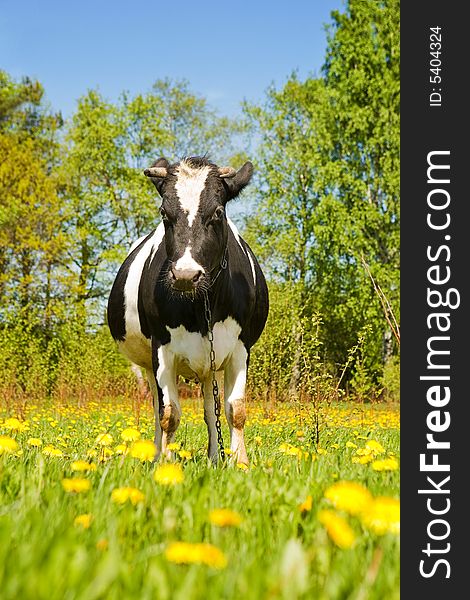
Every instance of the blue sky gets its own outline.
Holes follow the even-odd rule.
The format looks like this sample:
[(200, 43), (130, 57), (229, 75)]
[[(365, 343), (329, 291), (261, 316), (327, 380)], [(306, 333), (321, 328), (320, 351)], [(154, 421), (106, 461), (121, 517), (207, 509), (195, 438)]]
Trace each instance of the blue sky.
[(16, 78), (27, 75), (40, 81), (53, 108), (68, 116), (74, 111), (76, 100), (89, 89), (96, 88), (108, 99), (115, 100), (123, 89), (135, 93), (148, 91), (155, 80), (166, 77), (189, 80), (191, 91), (207, 98), (211, 106), (228, 116), (236, 115), (243, 99), (260, 103), (268, 86), (273, 83), (279, 88), (294, 69), (302, 77), (319, 74), (324, 59), (326, 44), (325, 24), (331, 23), (330, 12), (335, 9), (344, 10), (345, 0), (237, 1), (226, 3), (211, 0), (147, 1), (97, 0), (63, 1), (0, 0), (0, 67)]

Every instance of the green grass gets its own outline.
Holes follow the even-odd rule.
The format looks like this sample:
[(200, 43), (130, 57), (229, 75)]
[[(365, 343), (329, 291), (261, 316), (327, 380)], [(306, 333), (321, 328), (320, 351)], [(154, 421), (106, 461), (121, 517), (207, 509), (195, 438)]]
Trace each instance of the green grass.
[[(154, 464), (115, 454), (100, 462), (100, 450), (93, 446), (98, 433), (106, 431), (113, 435), (112, 451), (121, 442), (120, 433), (125, 427), (137, 425), (145, 440), (152, 437), (152, 418), (148, 409), (142, 410), (138, 425), (130, 406), (93, 403), (86, 407), (30, 407), (20, 427), (12, 430), (6, 414), (0, 416), (0, 434), (16, 439), (20, 450), (0, 455), (0, 587), (2, 599), (42, 600), (145, 599), (169, 600), (230, 599), (325, 599), (389, 600), (399, 598), (399, 537), (391, 532), (380, 535), (365, 526), (358, 517), (335, 509), (324, 496), (326, 488), (341, 480), (360, 482), (374, 496), (399, 497), (399, 470), (375, 471), (371, 465), (352, 462), (369, 439), (375, 439), (385, 450), (376, 459), (399, 455), (398, 411), (386, 406), (337, 406), (321, 412), (320, 449), (316, 446), (311, 414), (297, 405), (280, 405), (274, 412), (252, 405), (245, 433), (251, 465), (247, 472), (231, 464), (221, 468), (210, 467), (205, 456), (206, 431), (199, 408), (189, 402), (183, 405), (184, 418), (176, 439), (193, 454), (191, 459), (180, 460), (184, 470), (184, 482), (166, 488), (153, 480)], [(164, 554), (171, 541), (208, 542), (219, 548), (228, 560), (226, 568), (218, 569), (202, 564), (172, 564)], [(344, 517), (354, 532), (356, 543), (349, 549), (338, 548), (316, 516), (321, 509), (330, 509)], [(231, 508), (244, 518), (240, 526), (219, 528), (209, 522), (208, 513), (213, 508)], [(124, 486), (136, 487), (146, 496), (143, 503), (119, 505), (111, 501), (111, 490)], [(83, 476), (91, 481), (91, 490), (77, 494), (66, 493), (61, 484), (63, 477)], [(93, 460), (98, 469), (89, 473), (72, 473), (71, 462), (78, 459)], [(88, 530), (74, 525), (74, 519), (84, 513), (94, 517)], [(48, 443), (63, 451), (62, 457), (46, 457), (42, 451)], [(302, 458), (278, 450), (284, 441), (299, 449)], [(39, 449), (28, 446), (27, 439), (38, 436), (44, 444)], [(299, 505), (312, 495), (312, 509), (301, 513)], [(98, 454), (87, 458), (90, 448)]]

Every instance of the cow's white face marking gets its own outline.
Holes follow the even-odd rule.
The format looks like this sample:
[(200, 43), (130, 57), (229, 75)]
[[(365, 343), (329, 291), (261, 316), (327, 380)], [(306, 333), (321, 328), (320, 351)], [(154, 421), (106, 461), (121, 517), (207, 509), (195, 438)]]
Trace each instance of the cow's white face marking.
[(191, 246), (188, 246), (185, 251), (183, 255), (177, 260), (174, 267), (175, 271), (182, 271), (186, 270), (195, 271), (200, 271), (204, 273), (205, 269), (198, 263), (193, 258), (191, 254)]
[(186, 163), (183, 160), (177, 168), (177, 180), (175, 185), (175, 189), (181, 206), (187, 215), (189, 226), (191, 227), (199, 207), (200, 197), (205, 185), (207, 176), (210, 170), (210, 166), (206, 166), (199, 168), (192, 168)]

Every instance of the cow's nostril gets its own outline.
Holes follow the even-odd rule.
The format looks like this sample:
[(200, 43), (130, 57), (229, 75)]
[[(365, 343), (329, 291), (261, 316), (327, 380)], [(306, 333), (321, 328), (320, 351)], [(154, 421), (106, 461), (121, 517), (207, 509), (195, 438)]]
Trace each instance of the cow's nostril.
[(189, 291), (193, 290), (203, 275), (203, 271), (201, 269), (197, 270), (193, 269), (179, 269), (176, 267), (172, 267), (170, 270), (170, 276), (172, 285), (177, 289), (183, 291)]

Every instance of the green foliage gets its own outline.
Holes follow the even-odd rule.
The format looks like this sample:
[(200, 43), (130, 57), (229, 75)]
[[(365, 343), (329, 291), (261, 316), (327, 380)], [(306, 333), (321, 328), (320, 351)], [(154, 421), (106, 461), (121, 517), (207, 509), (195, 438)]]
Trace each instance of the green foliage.
[(27, 77), (22, 79), (19, 83), (12, 80), (10, 76), (4, 71), (0, 69), (0, 132), (11, 131), (31, 134), (37, 111), (40, 106), (43, 95), (43, 89), (40, 83), (36, 81), (32, 81)]
[(374, 380), (371, 371), (371, 353), (369, 349), (372, 341), (372, 326), (366, 325), (359, 331), (358, 341), (357, 345), (353, 348), (354, 359), (353, 366), (353, 375), (351, 379), (351, 386), (357, 397), (361, 402), (370, 397), (377, 397), (378, 394), (373, 383)]
[(312, 266), (308, 259), (309, 249), (313, 242), (314, 215), (320, 200), (322, 169), (326, 162), (329, 135), (327, 127), (328, 121), (327, 93), (323, 81), (308, 79), (302, 83), (293, 74), (282, 90), (269, 89), (265, 106), (253, 106), (245, 104), (245, 112), (250, 127), (260, 141), (255, 154), (257, 197), (255, 214), (250, 216), (246, 224), (247, 237), (264, 264), (270, 276), (281, 281), (300, 281), (304, 286), (311, 277)]
[(252, 396), (264, 395), (267, 399), (284, 399), (288, 397), (290, 389), (294, 357), (292, 349), (295, 343), (295, 324), (298, 319), (298, 300), (295, 288), (291, 286), (279, 284), (270, 286), (270, 308), (267, 325), (260, 339), (251, 351), (249, 371), (249, 383)]
[(129, 370), (127, 361), (118, 352), (106, 326), (102, 326), (93, 332), (85, 329), (79, 319), (57, 325), (52, 332), (41, 319), (41, 313), (28, 305), (16, 316), (16, 320), (2, 326), (0, 333), (0, 371), (2, 375), (1, 390), (4, 401), (9, 404), (19, 400), (25, 405), (48, 396), (53, 397), (61, 401), (65, 399), (77, 399), (84, 400), (112, 394), (118, 396), (127, 392), (134, 393), (136, 388), (135, 379)]
[[(399, 312), (399, 4), (394, 0), (378, 3), (371, 0), (350, 0), (344, 14), (333, 13), (323, 79), (300, 80), (293, 74), (281, 90), (270, 88), (264, 106), (244, 106), (247, 119), (259, 142), (257, 192), (259, 199), (255, 215), (247, 221), (247, 235), (271, 277), (279, 281), (294, 282), (302, 286), (302, 310), (304, 315), (320, 314), (323, 324), (320, 333), (327, 363), (340, 371), (349, 353), (367, 327), (368, 334), (359, 344), (365, 354), (346, 371), (343, 383), (350, 381), (361, 396), (367, 392), (372, 397), (382, 375), (384, 364), (399, 350), (391, 343), (389, 327), (371, 277), (382, 289), (395, 314)], [(364, 261), (370, 266), (370, 276), (364, 266)]]
[(385, 398), (390, 401), (399, 402), (400, 398), (400, 364), (399, 357), (394, 356), (385, 364), (382, 379), (382, 385), (384, 390)]
[(251, 355), (250, 386), (253, 394), (270, 398), (329, 399), (348, 390), (361, 399), (397, 397), (398, 343), (389, 330), (378, 288), (396, 317), (399, 313), (399, 1), (349, 0), (343, 13), (333, 12), (322, 78), (307, 77), (303, 82), (293, 73), (281, 89), (269, 88), (261, 105), (244, 104), (245, 122), (236, 124), (212, 111), (204, 98), (194, 94), (186, 81), (158, 80), (147, 93), (124, 93), (113, 103), (93, 89), (79, 99), (75, 113), (66, 124), (44, 104), (42, 85), (26, 78), (18, 82), (0, 70), (0, 290), (1, 370), (5, 386), (34, 394), (32, 381), (36, 381), (38, 394), (79, 393), (80, 386), (96, 391), (102, 385), (112, 386), (112, 377), (121, 385), (125, 363), (118, 359), (103, 322), (106, 301), (116, 270), (133, 242), (157, 225), (159, 196), (141, 171), (162, 154), (172, 161), (189, 154), (206, 154), (218, 161), (238, 166), (247, 158), (240, 148), (241, 135), (249, 134), (254, 145), (255, 183), (245, 197), (250, 203), (244, 234), (262, 263), (271, 288), (271, 310), (266, 330)]

